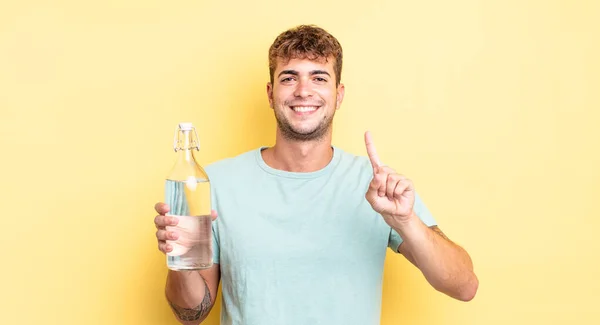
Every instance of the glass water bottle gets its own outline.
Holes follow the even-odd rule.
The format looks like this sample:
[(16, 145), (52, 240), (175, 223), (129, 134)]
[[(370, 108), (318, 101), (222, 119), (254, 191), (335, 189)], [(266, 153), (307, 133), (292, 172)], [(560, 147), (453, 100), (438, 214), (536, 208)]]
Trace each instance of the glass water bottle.
[(210, 183), (207, 174), (197, 161), (197, 154), (199, 150), (199, 143), (196, 131), (192, 123), (179, 123), (174, 135), (174, 149), (177, 156), (174, 166), (166, 179), (165, 192), (165, 201), (171, 209), (167, 215), (174, 216), (179, 220), (176, 226), (166, 227), (170, 231), (175, 231), (179, 236), (177, 240), (171, 240), (167, 241), (174, 249), (167, 254), (167, 265), (169, 269), (176, 271), (205, 269), (211, 267), (213, 262), (212, 249), (212, 229)]

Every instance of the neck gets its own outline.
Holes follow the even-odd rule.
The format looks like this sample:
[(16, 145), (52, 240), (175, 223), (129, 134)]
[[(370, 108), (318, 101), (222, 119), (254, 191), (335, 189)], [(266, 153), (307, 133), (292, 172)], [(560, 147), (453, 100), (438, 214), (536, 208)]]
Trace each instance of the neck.
[(319, 170), (325, 167), (331, 160), (333, 156), (333, 150), (331, 144), (331, 131), (324, 134), (322, 138), (308, 141), (301, 141), (288, 139), (282, 136), (278, 130), (275, 144), (273, 147), (263, 150), (262, 155), (266, 164), (273, 168), (291, 172), (311, 172)]

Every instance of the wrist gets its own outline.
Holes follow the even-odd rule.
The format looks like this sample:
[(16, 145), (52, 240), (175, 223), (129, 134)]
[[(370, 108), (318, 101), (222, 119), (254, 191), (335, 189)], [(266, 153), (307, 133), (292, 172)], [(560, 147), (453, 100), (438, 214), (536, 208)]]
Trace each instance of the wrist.
[(383, 214), (384, 218), (387, 220), (391, 221), (391, 226), (394, 228), (401, 228), (412, 227), (414, 224), (419, 222), (420, 220), (419, 218), (414, 211), (415, 210), (411, 210), (411, 212), (407, 215), (405, 215)]
[(397, 217), (389, 220), (394, 220), (392, 224), (392, 228), (403, 238), (412, 237), (416, 234), (422, 231), (426, 226), (418, 216), (413, 211), (409, 216), (401, 217)]

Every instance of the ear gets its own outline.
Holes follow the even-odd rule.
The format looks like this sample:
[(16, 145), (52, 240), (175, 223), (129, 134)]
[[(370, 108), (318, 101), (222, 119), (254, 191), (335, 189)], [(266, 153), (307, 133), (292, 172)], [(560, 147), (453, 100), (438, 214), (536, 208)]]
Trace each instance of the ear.
[(340, 83), (337, 88), (336, 94), (337, 92), (336, 105), (336, 110), (340, 108), (344, 97), (345, 92), (345, 88), (344, 84)]
[(269, 81), (266, 86), (267, 94), (269, 102), (269, 105), (272, 109), (273, 107), (273, 87), (271, 83)]

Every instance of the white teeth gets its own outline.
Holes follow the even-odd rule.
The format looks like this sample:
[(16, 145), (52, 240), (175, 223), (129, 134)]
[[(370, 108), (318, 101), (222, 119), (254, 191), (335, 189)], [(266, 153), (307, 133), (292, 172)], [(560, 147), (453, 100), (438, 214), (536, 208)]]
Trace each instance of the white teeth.
[(315, 111), (317, 108), (313, 106), (302, 107), (296, 106), (298, 107), (293, 107), (293, 110), (297, 112), (308, 112)]

